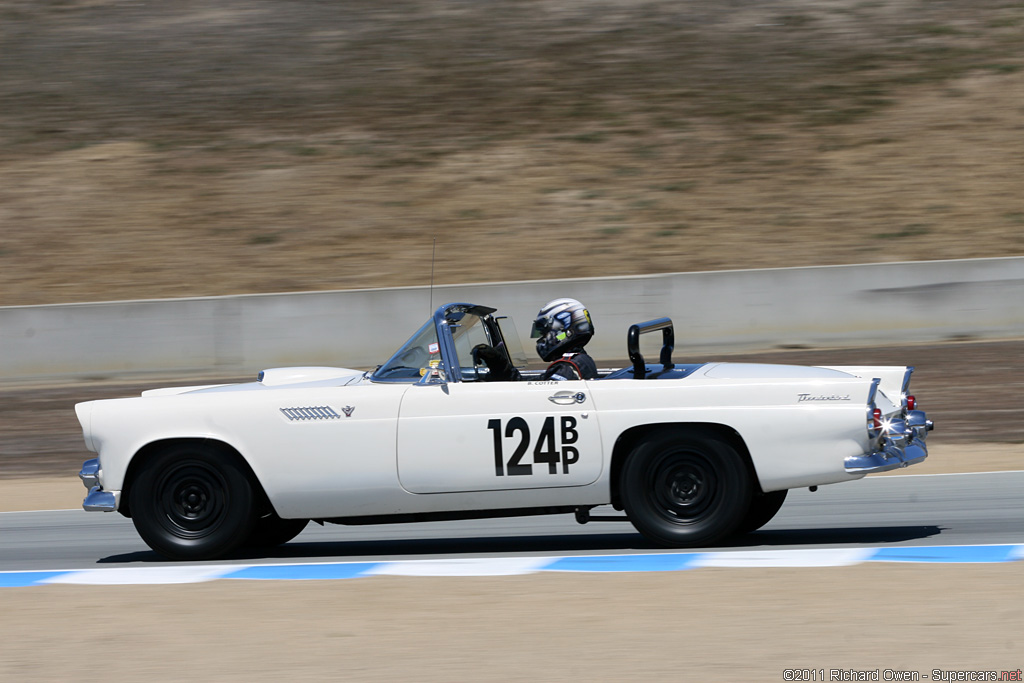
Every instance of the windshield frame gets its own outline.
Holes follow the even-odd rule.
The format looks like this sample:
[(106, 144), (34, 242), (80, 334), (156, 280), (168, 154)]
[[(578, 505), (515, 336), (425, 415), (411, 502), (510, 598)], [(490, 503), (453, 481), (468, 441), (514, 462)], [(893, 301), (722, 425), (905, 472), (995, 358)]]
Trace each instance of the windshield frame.
[[(430, 319), (415, 332), (386, 362), (370, 373), (369, 378), (372, 382), (390, 383), (439, 384), (464, 381), (452, 331), (452, 327), (469, 314), (477, 316), (491, 339), (502, 340), (501, 330), (490, 315), (497, 309), (466, 303), (449, 303), (439, 307)], [(411, 368), (405, 363), (395, 361), (400, 357), (423, 348), (421, 338), (426, 334), (427, 364), (418, 368), (416, 376), (389, 377), (381, 374), (399, 366)], [(439, 357), (435, 360), (429, 350), (430, 342), (429, 329), (433, 326)]]

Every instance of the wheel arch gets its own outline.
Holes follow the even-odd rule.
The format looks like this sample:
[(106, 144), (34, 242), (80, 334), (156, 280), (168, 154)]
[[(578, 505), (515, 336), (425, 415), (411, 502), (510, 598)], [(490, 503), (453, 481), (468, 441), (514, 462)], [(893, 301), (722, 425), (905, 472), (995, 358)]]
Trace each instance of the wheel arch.
[(129, 503), (131, 488), (140, 473), (151, 458), (170, 446), (183, 445), (201, 446), (215, 453), (219, 457), (233, 462), (249, 480), (259, 507), (272, 506), (262, 484), (249, 463), (237, 448), (222, 440), (205, 437), (171, 437), (149, 442), (136, 451), (130, 460), (124, 479), (118, 511), (126, 517), (132, 517)]
[(750, 451), (740, 433), (730, 426), (719, 423), (695, 422), (680, 422), (676, 423), (656, 423), (634, 426), (621, 433), (617, 439), (613, 448), (610, 469), (610, 490), (611, 502), (616, 509), (623, 509), (620, 493), (621, 475), (624, 464), (629, 456), (640, 443), (654, 435), (666, 432), (675, 432), (683, 436), (702, 436), (715, 438), (725, 442), (737, 451), (745, 463), (756, 491), (761, 492), (760, 484)]

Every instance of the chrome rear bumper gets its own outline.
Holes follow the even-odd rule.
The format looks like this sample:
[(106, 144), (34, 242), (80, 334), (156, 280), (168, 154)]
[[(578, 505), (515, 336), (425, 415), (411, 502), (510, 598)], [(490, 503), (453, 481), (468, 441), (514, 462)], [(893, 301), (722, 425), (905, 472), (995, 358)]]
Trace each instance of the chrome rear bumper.
[(926, 418), (924, 411), (913, 410), (908, 412), (905, 419), (892, 420), (883, 426), (878, 450), (858, 456), (851, 456), (845, 459), (845, 472), (852, 474), (864, 474), (882, 472), (902, 468), (925, 461), (928, 454), (926, 442), (927, 433), (933, 430), (934, 424)]
[(79, 474), (80, 479), (89, 491), (83, 502), (83, 509), (87, 511), (117, 511), (119, 503), (120, 491), (103, 491), (99, 481), (100, 468), (98, 460), (94, 458), (85, 461)]

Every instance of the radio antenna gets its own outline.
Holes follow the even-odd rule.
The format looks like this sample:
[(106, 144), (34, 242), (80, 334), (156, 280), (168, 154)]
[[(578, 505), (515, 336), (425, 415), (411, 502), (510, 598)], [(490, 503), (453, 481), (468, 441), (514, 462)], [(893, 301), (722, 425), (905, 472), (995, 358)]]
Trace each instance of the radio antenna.
[(429, 304), (430, 308), (428, 313), (431, 317), (434, 311), (432, 303), (432, 292), (434, 277), (434, 269), (436, 250), (436, 234), (433, 238), (431, 265), (431, 271), (429, 293)]

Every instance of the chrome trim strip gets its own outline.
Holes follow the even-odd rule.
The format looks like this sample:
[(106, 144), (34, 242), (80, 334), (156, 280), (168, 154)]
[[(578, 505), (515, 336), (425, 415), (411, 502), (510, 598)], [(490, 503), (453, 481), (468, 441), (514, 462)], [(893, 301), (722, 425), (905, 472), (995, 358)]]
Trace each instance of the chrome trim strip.
[(91, 489), (99, 485), (98, 474), (99, 476), (100, 467), (98, 459), (94, 458), (84, 461), (79, 476), (86, 488)]
[(98, 511), (109, 512), (118, 510), (119, 503), (120, 491), (102, 491), (99, 486), (94, 486), (90, 490), (83, 502), (83, 509), (87, 511)]

